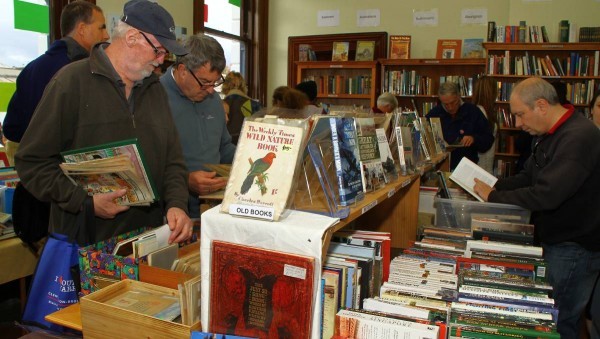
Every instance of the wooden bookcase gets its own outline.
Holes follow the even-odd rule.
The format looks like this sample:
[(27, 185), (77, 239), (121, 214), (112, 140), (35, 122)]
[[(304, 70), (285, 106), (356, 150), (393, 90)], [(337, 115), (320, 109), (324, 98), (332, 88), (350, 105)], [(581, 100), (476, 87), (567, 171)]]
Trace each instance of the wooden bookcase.
[[(518, 152), (515, 148), (514, 141), (522, 131), (514, 126), (514, 120), (510, 114), (509, 100), (512, 87), (519, 81), (532, 76), (540, 76), (550, 82), (560, 81), (567, 84), (567, 99), (578, 109), (586, 113), (589, 101), (600, 84), (598, 69), (600, 45), (596, 43), (483, 43), (487, 57), (485, 71), (486, 75), (496, 79), (498, 83), (499, 95), (496, 104), (499, 126), (499, 133), (495, 158), (495, 168), (502, 168), (502, 175), (506, 174), (506, 163), (515, 163), (519, 156)], [(554, 69), (550, 70), (550, 63)], [(507, 119), (511, 120), (508, 124)]]
[(381, 64), (382, 92), (391, 92), (397, 95), (400, 107), (416, 108), (420, 115), (424, 115), (437, 103), (439, 86), (444, 79), (451, 80), (459, 78), (465, 90), (463, 98), (469, 100), (472, 93), (474, 79), (485, 71), (485, 58), (475, 59), (385, 59), (379, 60)]
[(296, 83), (307, 80), (314, 80), (317, 84), (318, 90), (317, 101), (335, 105), (361, 105), (367, 108), (373, 107), (379, 94), (379, 64), (375, 61), (349, 61), (343, 62), (321, 61), (308, 61), (304, 62), (296, 62), (297, 69), (296, 76)]
[(388, 36), (387, 32), (368, 32), (364, 33), (355, 33), (333, 34), (322, 35), (294, 36), (288, 38), (288, 86), (292, 87), (296, 85), (298, 77), (297, 74), (298, 69), (296, 63), (300, 61), (300, 56), (299, 47), (303, 44), (309, 45), (314, 52), (316, 57), (316, 61), (332, 61), (333, 42), (349, 42), (349, 56), (348, 60), (355, 60), (357, 41), (375, 41), (374, 56), (373, 60), (377, 60), (386, 56), (387, 50)]

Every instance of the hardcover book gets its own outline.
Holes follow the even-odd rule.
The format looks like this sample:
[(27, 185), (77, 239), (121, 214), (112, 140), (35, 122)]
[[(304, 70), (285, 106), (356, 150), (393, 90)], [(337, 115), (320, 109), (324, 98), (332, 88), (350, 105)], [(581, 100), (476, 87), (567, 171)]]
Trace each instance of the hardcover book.
[(67, 151), (60, 153), (64, 161), (60, 166), (63, 171), (75, 184), (82, 185), (89, 195), (110, 192), (123, 188), (127, 189), (127, 194), (118, 200), (120, 205), (148, 205), (159, 197), (150, 174), (146, 169), (143, 156), (135, 138), (127, 140)]
[(311, 332), (311, 322), (313, 290), (314, 258), (219, 241), (213, 241), (211, 273), (210, 322), (210, 330), (219, 333), (265, 338), (289, 337), (308, 338)]
[(464, 39), (462, 49), (462, 58), (483, 58), (484, 55), (483, 40), (482, 38), (474, 38), (470, 39)]
[(353, 118), (330, 118), (329, 120), (333, 145), (334, 160), (338, 181), (338, 186), (340, 198), (340, 204), (346, 206), (351, 204), (358, 200), (362, 199), (362, 183), (359, 152), (357, 143), (356, 132)]
[(379, 144), (378, 143), (375, 123), (373, 118), (354, 118), (356, 127), (360, 161), (362, 184), (363, 182), (363, 192), (369, 192), (375, 190), (384, 186), (387, 181), (380, 158)]
[(304, 129), (300, 127), (253, 121), (247, 119), (243, 125), (221, 208), (222, 212), (236, 214), (236, 210), (251, 211), (244, 216), (257, 217), (277, 221), (286, 207), (294, 179), (297, 160), (299, 155), (302, 151)]
[(356, 53), (355, 60), (358, 61), (372, 61), (374, 57), (375, 41), (357, 41)]
[(438, 39), (436, 58), (439, 59), (451, 59), (460, 58), (461, 54), (462, 40), (454, 39)]
[(387, 182), (398, 176), (395, 164), (388, 140), (384, 128), (377, 128), (376, 130), (377, 138), (379, 146), (380, 156), (381, 161)]
[(407, 35), (391, 35), (390, 38), (389, 55), (389, 59), (410, 59), (411, 36)]
[(334, 42), (333, 45), (332, 57), (332, 61), (348, 61), (349, 47), (349, 42)]

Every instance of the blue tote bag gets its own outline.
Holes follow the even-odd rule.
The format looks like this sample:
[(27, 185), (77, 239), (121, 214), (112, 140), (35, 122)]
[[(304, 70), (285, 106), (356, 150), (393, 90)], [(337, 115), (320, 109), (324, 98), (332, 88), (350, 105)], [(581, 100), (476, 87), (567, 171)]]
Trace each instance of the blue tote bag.
[(24, 323), (43, 327), (58, 332), (62, 332), (62, 326), (52, 324), (44, 320), (45, 316), (61, 309), (65, 307), (78, 302), (78, 293), (75, 280), (79, 277), (73, 275), (72, 267), (78, 267), (78, 257), (77, 253), (79, 246), (74, 242), (69, 241), (68, 236), (60, 234), (50, 234), (45, 245), (34, 274), (22, 320)]
[(79, 282), (79, 273), (78, 252), (79, 246), (76, 241), (78, 230), (83, 231), (87, 243), (93, 242), (92, 236), (94, 232), (94, 213), (92, 197), (87, 197), (84, 208), (78, 217), (74, 235), (50, 234), (43, 249), (32, 280), (25, 309), (22, 318), (24, 324), (39, 326), (57, 332), (63, 332), (63, 327), (46, 321), (44, 317), (65, 307), (78, 302)]

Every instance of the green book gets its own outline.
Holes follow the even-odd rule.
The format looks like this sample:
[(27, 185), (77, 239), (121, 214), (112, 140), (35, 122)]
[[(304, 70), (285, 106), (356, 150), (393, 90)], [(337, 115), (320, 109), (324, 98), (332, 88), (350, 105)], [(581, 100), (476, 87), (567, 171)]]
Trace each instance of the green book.
[(108, 192), (121, 188), (125, 188), (129, 191), (118, 203), (125, 205), (148, 205), (160, 198), (151, 175), (146, 168), (144, 157), (136, 139), (119, 141), (61, 152), (64, 162), (61, 166), (64, 172), (75, 184), (82, 185), (90, 195)]

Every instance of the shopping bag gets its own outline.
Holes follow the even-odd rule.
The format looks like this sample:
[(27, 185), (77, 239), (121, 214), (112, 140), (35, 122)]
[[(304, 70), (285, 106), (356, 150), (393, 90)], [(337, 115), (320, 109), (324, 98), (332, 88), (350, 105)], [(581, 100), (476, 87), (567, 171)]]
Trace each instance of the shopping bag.
[(78, 268), (78, 245), (74, 242), (70, 242), (68, 236), (60, 234), (50, 234), (41, 255), (34, 274), (22, 320), (26, 324), (39, 326), (58, 332), (62, 332), (63, 327), (47, 322), (44, 317), (67, 306), (78, 302), (77, 280), (79, 279), (78, 271), (71, 268)]
[(50, 323), (44, 319), (46, 315), (50, 314), (77, 302), (80, 288), (79, 261), (79, 245), (76, 240), (79, 234), (83, 245), (94, 243), (95, 228), (93, 198), (87, 197), (83, 205), (83, 209), (79, 214), (73, 229), (75, 234), (66, 235), (53, 233), (49, 235), (35, 270), (28, 294), (28, 298), (22, 318), (24, 324), (39, 326), (61, 333), (64, 329), (62, 326)]

